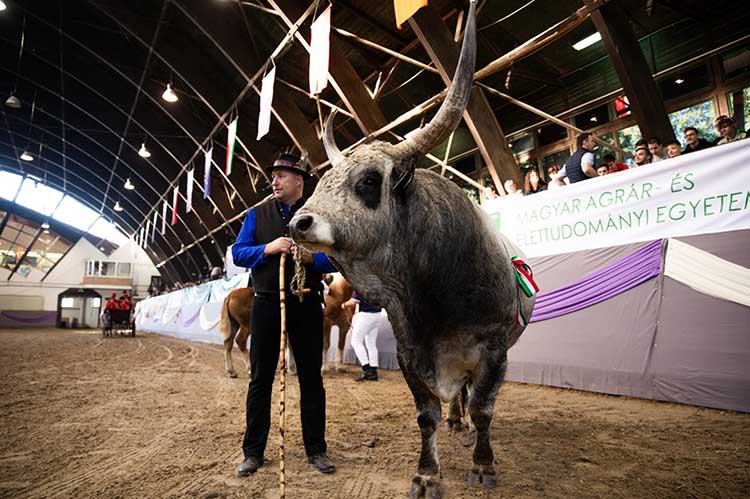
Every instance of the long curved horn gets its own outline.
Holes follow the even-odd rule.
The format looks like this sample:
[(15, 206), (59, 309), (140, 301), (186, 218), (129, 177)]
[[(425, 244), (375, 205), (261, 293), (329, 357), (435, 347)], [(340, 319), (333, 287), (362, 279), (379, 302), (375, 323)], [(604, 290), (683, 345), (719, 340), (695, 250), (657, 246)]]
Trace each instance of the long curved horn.
[(473, 82), (473, 75), (475, 66), (476, 42), (475, 0), (470, 0), (470, 6), (460, 56), (451, 86), (445, 99), (435, 116), (429, 123), (402, 142), (395, 146), (398, 158), (416, 154), (426, 154), (445, 139), (457, 126), (461, 119), (469, 99)]
[(344, 156), (336, 144), (333, 131), (333, 121), (337, 111), (334, 108), (327, 119), (324, 126), (323, 141), (324, 148), (331, 164), (331, 166), (335, 166), (344, 160)]

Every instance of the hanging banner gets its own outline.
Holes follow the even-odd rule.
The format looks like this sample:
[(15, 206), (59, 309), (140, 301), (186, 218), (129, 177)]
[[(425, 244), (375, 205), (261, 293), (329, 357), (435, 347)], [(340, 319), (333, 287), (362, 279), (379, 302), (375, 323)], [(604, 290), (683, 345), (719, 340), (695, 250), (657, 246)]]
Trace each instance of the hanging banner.
[(141, 227), (139, 231), (139, 246), (143, 248), (145, 247), (144, 227)]
[(194, 173), (194, 169), (192, 169), (187, 172), (186, 189), (186, 213), (190, 213), (192, 210), (192, 199), (193, 187)]
[(164, 201), (162, 209), (162, 218), (161, 235), (164, 235), (166, 231), (166, 223), (168, 206), (168, 202), (169, 201), (165, 200)]
[(606, 176), (593, 178), (563, 187), (524, 197), (509, 196), (485, 202), (483, 206), (497, 229), (521, 247), (528, 257), (544, 256), (665, 238), (750, 229), (750, 184), (746, 169), (750, 156), (750, 139), (696, 152)]
[(402, 30), (402, 24), (406, 22), (409, 18), (421, 8), (428, 5), (428, 0), (394, 0), (394, 8), (397, 28)]
[(177, 222), (178, 215), (177, 214), (178, 208), (179, 190), (179, 186), (175, 186), (173, 193), (173, 201), (172, 214), (171, 225), (175, 225)]
[(211, 183), (211, 167), (212, 159), (213, 147), (211, 147), (205, 152), (204, 168), (204, 172), (203, 191), (204, 189), (203, 199), (207, 199), (210, 195)]
[(328, 85), (328, 74), (330, 43), (330, 25), (331, 5), (311, 24), (310, 60), (309, 73), (310, 95), (314, 96), (320, 93)]
[(148, 219), (145, 231), (144, 242), (144, 247), (145, 249), (148, 245), (149, 234), (151, 231), (151, 221), (149, 220)]
[(156, 226), (157, 226), (158, 211), (155, 208), (154, 212), (153, 221), (151, 229), (151, 240), (153, 241), (155, 237)]
[(258, 122), (258, 130), (256, 140), (260, 140), (265, 135), (269, 132), (270, 126), (271, 112), (276, 68), (274, 64), (270, 71), (263, 78), (260, 99), (260, 108)]
[(228, 134), (226, 156), (226, 168), (225, 172), (228, 177), (232, 171), (232, 161), (234, 153), (234, 149), (236, 140), (236, 133), (237, 129), (238, 117), (236, 117), (230, 124), (228, 128)]

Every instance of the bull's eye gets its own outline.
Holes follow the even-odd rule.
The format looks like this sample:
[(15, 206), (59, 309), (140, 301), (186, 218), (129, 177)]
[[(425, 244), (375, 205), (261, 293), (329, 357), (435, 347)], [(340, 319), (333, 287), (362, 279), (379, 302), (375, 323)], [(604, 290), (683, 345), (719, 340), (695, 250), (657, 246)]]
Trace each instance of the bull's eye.
[(370, 170), (364, 173), (357, 181), (355, 185), (355, 193), (363, 202), (365, 206), (371, 209), (375, 209), (379, 206), (381, 193), (382, 180), (382, 176), (378, 171)]

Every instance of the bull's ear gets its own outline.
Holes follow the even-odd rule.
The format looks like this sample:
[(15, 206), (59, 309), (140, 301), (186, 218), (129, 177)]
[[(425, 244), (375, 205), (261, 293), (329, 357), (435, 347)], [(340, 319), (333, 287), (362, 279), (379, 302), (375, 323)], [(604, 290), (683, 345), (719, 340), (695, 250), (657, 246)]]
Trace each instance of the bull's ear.
[(393, 186), (392, 188), (394, 193), (400, 195), (405, 192), (408, 187), (411, 183), (414, 177), (414, 172), (416, 167), (417, 157), (415, 156), (406, 157), (399, 165), (394, 168), (392, 173), (394, 180)]

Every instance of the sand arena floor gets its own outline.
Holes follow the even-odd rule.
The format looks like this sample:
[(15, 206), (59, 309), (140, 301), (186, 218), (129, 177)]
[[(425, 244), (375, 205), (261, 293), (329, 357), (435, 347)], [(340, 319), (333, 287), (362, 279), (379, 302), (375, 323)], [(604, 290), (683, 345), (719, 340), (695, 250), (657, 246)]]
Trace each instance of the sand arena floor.
[[(273, 432), (266, 454), (266, 466), (251, 478), (237, 478), (233, 472), (240, 461), (247, 374), (231, 380), (224, 375), (222, 352), (218, 345), (197, 344), (153, 334), (103, 339), (98, 331), (44, 330), (1, 330), (0, 335), (0, 497), (37, 498), (277, 498), (277, 436)], [(441, 427), (438, 443), (447, 498), (750, 498), (750, 415), (536, 386), (507, 383), (498, 399), (491, 431), (499, 475), (498, 488), (491, 492), (467, 487), (464, 480), (470, 464), (473, 439), (469, 430), (451, 435)], [(327, 374), (329, 454), (339, 467), (331, 477), (316, 473), (305, 461), (300, 438), (298, 388), (294, 376), (288, 387), (287, 498), (404, 498), (418, 458), (419, 436), (412, 399), (399, 372), (384, 372), (378, 383), (354, 383), (355, 367), (346, 372)], [(236, 353), (235, 366), (243, 365)]]

